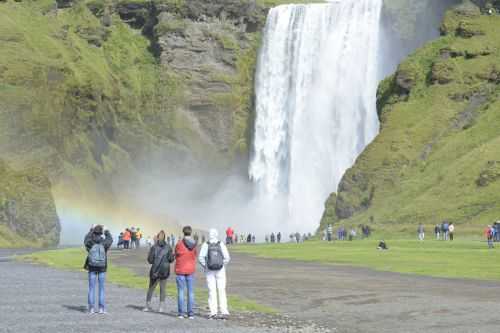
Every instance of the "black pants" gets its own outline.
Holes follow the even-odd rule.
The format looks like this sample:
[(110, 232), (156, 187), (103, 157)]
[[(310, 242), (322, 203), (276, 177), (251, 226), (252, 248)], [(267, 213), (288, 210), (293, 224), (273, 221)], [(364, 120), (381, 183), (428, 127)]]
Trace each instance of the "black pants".
[(147, 294), (147, 302), (151, 302), (152, 296), (158, 284), (160, 285), (160, 302), (165, 302), (166, 292), (166, 279), (154, 279), (150, 276), (149, 288)]
[(453, 241), (453, 236), (454, 238), (453, 232), (451, 232), (450, 231), (449, 236), (450, 241)]

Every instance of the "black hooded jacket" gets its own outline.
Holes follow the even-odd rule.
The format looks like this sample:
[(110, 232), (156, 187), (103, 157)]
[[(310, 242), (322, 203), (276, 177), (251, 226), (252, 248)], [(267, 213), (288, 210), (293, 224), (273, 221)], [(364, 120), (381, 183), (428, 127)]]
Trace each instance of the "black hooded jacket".
[(147, 259), (148, 263), (152, 265), (150, 271), (150, 279), (167, 279), (170, 275), (170, 264), (174, 261), (174, 257), (173, 252), (171, 246), (167, 242), (163, 241), (157, 241), (155, 245), (150, 249)]
[[(89, 252), (93, 245), (97, 244), (102, 243), (105, 249), (106, 253), (112, 245), (113, 241), (112, 237), (109, 231), (106, 230), (104, 233), (104, 238), (102, 234), (91, 232), (86, 235), (84, 242), (87, 252)], [(100, 267), (93, 267), (88, 264), (88, 255), (83, 268), (91, 272), (106, 272), (107, 268), (107, 255), (106, 258), (106, 264), (104, 268)]]

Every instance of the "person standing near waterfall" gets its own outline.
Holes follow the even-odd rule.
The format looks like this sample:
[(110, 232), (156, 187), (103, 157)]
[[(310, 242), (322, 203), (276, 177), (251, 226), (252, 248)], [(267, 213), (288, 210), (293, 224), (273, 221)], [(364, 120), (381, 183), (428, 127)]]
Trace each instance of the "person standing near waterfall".
[(147, 260), (151, 267), (149, 275), (150, 278), (149, 283), (149, 287), (146, 299), (146, 305), (143, 311), (148, 312), (152, 311), (151, 304), (152, 297), (157, 285), (160, 284), (160, 301), (159, 312), (165, 312), (166, 285), (166, 281), (170, 275), (170, 265), (174, 260), (173, 252), (171, 246), (166, 241), (166, 236), (163, 230), (158, 233), (155, 245), (150, 249)]
[(105, 299), (105, 282), (107, 267), (107, 253), (113, 242), (112, 236), (108, 230), (101, 225), (97, 225), (92, 230), (92, 232), (87, 234), (84, 241), (85, 247), (88, 253), (84, 267), (88, 272), (89, 287), (88, 292), (88, 314), (95, 314), (95, 288), (98, 281), (99, 286), (98, 299), (99, 310), (99, 314), (106, 314)]
[[(226, 272), (225, 268), (230, 261), (229, 253), (225, 244), (219, 241), (218, 237), (218, 233), (216, 229), (209, 229), (209, 240), (202, 245), (198, 259), (205, 272), (208, 290), (209, 290), (208, 301), (210, 312), (209, 319), (227, 319), (229, 315), (226, 292)], [(220, 307), (220, 317), (218, 317), (218, 310)]]
[[(175, 250), (175, 268), (177, 289), (178, 301), (178, 317), (182, 318), (186, 317), (190, 319), (194, 319), (194, 304), (195, 300), (194, 295), (194, 274), (196, 270), (196, 264), (197, 250), (196, 252), (197, 241), (191, 237), (192, 229), (190, 226), (185, 226), (183, 229), (184, 238), (177, 243)], [(187, 289), (187, 313), (185, 310), (185, 292)]]

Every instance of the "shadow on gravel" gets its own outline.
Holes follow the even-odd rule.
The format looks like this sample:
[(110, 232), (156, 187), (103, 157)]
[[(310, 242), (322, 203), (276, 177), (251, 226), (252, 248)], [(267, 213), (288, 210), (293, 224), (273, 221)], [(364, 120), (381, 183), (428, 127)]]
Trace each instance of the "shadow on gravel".
[[(178, 316), (177, 312), (165, 312), (161, 313), (153, 310), (154, 311), (147, 312), (150, 313), (165, 316), (174, 317), (172, 318), (177, 318)], [(126, 306), (126, 307), (134, 310), (143, 312), (143, 308), (145, 307), (130, 304)], [(199, 318), (208, 319), (208, 316), (202, 315), (198, 313), (195, 312), (195, 316)]]
[(77, 312), (86, 313), (87, 311), (87, 307), (85, 306), (81, 306), (67, 305), (63, 305), (63, 307), (69, 310), (75, 311)]

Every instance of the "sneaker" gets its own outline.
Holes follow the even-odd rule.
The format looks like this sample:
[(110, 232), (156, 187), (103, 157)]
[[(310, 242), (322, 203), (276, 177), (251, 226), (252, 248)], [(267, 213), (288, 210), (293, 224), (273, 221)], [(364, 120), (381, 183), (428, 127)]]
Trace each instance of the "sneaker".
[(151, 312), (152, 310), (152, 308), (148, 307), (144, 307), (142, 311), (145, 312)]
[(106, 313), (105, 309), (101, 308), (98, 313), (101, 314), (106, 314), (107, 312)]
[(192, 320), (195, 319), (193, 315), (189, 315), (188, 318), (188, 319)]
[(184, 319), (184, 316), (181, 314), (179, 314), (178, 317), (180, 319)]
[(227, 314), (223, 314), (219, 316), (218, 319), (223, 320), (227, 320), (229, 319), (229, 315)]
[(90, 314), (95, 314), (95, 310), (93, 308), (89, 308), (87, 313)]
[(210, 315), (208, 318), (208, 320), (216, 320), (217, 319), (217, 315)]

